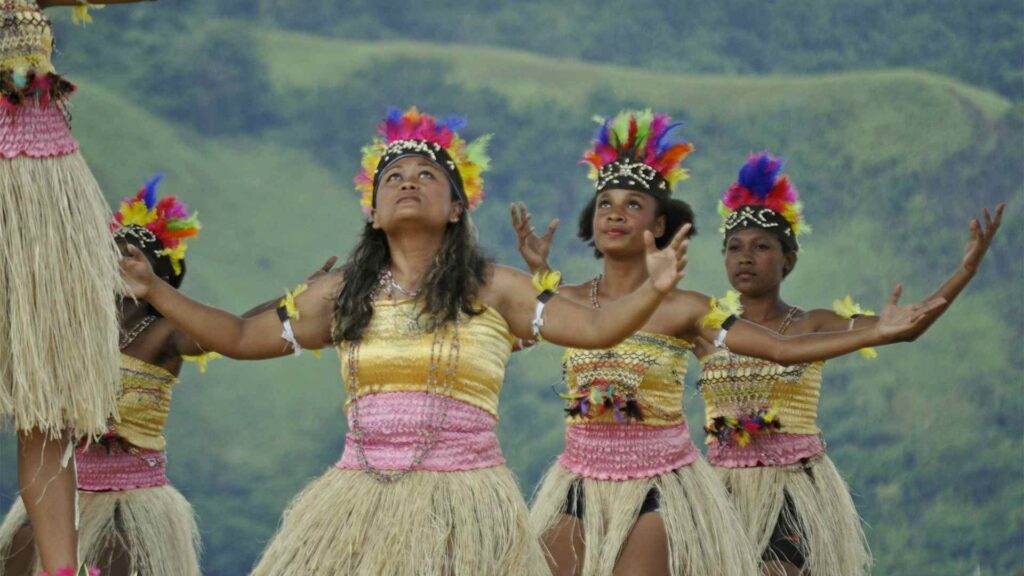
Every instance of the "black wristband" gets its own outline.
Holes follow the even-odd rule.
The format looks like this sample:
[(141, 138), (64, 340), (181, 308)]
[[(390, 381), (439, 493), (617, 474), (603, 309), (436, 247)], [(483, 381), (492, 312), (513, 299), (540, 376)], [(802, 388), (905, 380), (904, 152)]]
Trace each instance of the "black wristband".
[(731, 327), (739, 318), (734, 314), (726, 318), (721, 325), (721, 329), (728, 331)]

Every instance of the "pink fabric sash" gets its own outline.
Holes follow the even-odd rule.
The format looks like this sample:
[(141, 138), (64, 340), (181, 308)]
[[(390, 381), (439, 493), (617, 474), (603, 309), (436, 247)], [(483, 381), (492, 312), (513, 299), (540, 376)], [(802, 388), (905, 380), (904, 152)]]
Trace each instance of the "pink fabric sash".
[(44, 107), (33, 104), (20, 105), (14, 112), (0, 107), (0, 156), (9, 160), (21, 155), (35, 158), (61, 156), (78, 151), (79, 145), (72, 135), (59, 105), (52, 103)]
[(648, 426), (640, 424), (584, 424), (572, 425), (567, 428), (565, 439), (565, 450), (558, 460), (561, 466), (583, 477), (604, 480), (625, 480), (658, 476), (691, 464), (698, 458), (699, 452), (693, 443), (686, 423), (674, 426)]
[(711, 439), (708, 444), (707, 458), (711, 465), (728, 468), (736, 468), (766, 466), (784, 466), (796, 464), (803, 460), (816, 456), (824, 451), (825, 445), (820, 434), (797, 434), (775, 433), (756, 437), (746, 446), (723, 444)]
[(107, 446), (92, 442), (87, 448), (76, 449), (75, 454), (79, 489), (87, 491), (120, 491), (168, 485), (166, 473), (166, 455), (164, 451), (138, 450), (137, 455), (128, 453), (115, 445), (110, 446), (109, 454)]
[[(456, 399), (440, 397), (421, 392), (398, 392), (367, 395), (359, 399), (359, 416), (362, 440), (367, 462), (377, 470), (394, 471), (409, 469), (426, 428), (425, 423), (438, 414), (437, 402), (443, 402), (444, 424), (432, 449), (416, 470), (459, 471), (494, 467), (505, 463), (495, 432), (496, 419), (488, 412)], [(335, 464), (338, 469), (361, 469), (351, 431), (346, 437), (346, 443), (341, 459)]]

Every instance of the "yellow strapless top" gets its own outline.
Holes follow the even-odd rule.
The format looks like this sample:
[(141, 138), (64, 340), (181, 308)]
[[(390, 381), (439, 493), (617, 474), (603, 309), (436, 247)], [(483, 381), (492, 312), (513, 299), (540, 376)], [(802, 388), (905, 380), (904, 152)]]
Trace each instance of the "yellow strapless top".
[(709, 425), (717, 417), (740, 417), (764, 408), (774, 410), (780, 426), (779, 432), (797, 434), (820, 434), (816, 421), (820, 390), (823, 361), (789, 366), (784, 366), (763, 360), (731, 353), (725, 350), (718, 350), (701, 360), (700, 388), (706, 407), (706, 421)]
[[(428, 392), (427, 379), (430, 371), (434, 334), (410, 332), (409, 321), (415, 310), (413, 300), (395, 302), (381, 301), (374, 303), (374, 313), (358, 350), (359, 395), (394, 392)], [(455, 380), (450, 396), (484, 410), (498, 418), (498, 400), (514, 338), (504, 318), (493, 309), (486, 307), (481, 314), (463, 318), (458, 328), (459, 346)], [(443, 379), (452, 347), (452, 327), (440, 349), (433, 351), (438, 380)], [(344, 341), (338, 348), (343, 379), (347, 380), (349, 372), (348, 343)], [(353, 399), (350, 395), (346, 403), (346, 410)], [(433, 387), (435, 392), (441, 387), (439, 383)]]
[(167, 444), (164, 435), (164, 427), (169, 413), (173, 387), (177, 380), (175, 376), (164, 369), (121, 353), (121, 372), (122, 393), (118, 400), (118, 408), (121, 418), (120, 422), (112, 422), (111, 426), (114, 431), (132, 445), (140, 448), (152, 450), (163, 450)]
[(10, 71), (20, 75), (31, 71), (43, 73), (54, 72), (51, 57), (54, 47), (54, 41), (50, 19), (39, 7), (36, 0), (0, 0), (0, 71)]
[(639, 331), (611, 349), (600, 350), (566, 349), (562, 361), (564, 381), (568, 390), (567, 424), (634, 422), (657, 426), (677, 425), (684, 422), (683, 399), (684, 380), (687, 366), (686, 353), (693, 346), (686, 341), (665, 335)]

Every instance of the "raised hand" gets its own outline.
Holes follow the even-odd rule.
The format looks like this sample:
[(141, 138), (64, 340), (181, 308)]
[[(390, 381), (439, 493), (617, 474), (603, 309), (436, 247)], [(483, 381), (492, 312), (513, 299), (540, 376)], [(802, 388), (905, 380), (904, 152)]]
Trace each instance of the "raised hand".
[(307, 285), (311, 285), (324, 276), (331, 272), (338, 258), (337, 256), (331, 256), (324, 264), (324, 265), (317, 269), (306, 278), (305, 282)]
[(874, 327), (878, 334), (881, 343), (889, 343), (898, 340), (902, 337), (913, 336), (919, 333), (919, 326), (934, 319), (947, 305), (947, 300), (942, 297), (935, 297), (920, 303), (909, 305), (899, 305), (898, 301), (902, 293), (902, 284), (897, 284), (894, 290)]
[(530, 224), (531, 216), (523, 202), (512, 203), (510, 207), (512, 223), (516, 233), (518, 242), (518, 249), (532, 272), (548, 269), (548, 260), (552, 239), (559, 223), (557, 218), (552, 220), (544, 236), (538, 238), (534, 227)]
[(988, 208), (982, 209), (985, 223), (984, 229), (978, 219), (972, 219), (969, 224), (970, 232), (969, 240), (966, 245), (962, 265), (965, 271), (973, 275), (977, 270), (993, 239), (1000, 226), (1005, 204), (999, 204), (996, 208), (995, 219), (991, 217)]
[(664, 249), (658, 250), (653, 233), (647, 229), (644, 233), (644, 238), (646, 249), (646, 265), (650, 278), (655, 289), (665, 295), (672, 290), (685, 275), (684, 271), (687, 260), (688, 241), (687, 237), (691, 228), (691, 224), (685, 224), (677, 233), (672, 240)]
[(159, 280), (153, 271), (151, 264), (145, 255), (134, 245), (126, 244), (122, 255), (119, 261), (123, 278), (136, 299), (146, 299), (153, 284)]

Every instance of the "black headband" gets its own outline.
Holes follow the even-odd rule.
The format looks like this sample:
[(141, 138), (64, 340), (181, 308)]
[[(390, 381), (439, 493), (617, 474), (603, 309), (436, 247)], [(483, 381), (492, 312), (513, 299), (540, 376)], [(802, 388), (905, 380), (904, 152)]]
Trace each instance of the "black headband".
[(764, 206), (747, 204), (740, 207), (728, 216), (723, 225), (726, 235), (743, 229), (760, 229), (776, 235), (783, 244), (792, 251), (797, 251), (799, 247), (795, 234), (790, 223), (780, 214), (771, 209)]
[(455, 163), (445, 149), (438, 144), (424, 140), (412, 139), (400, 140), (389, 143), (379, 161), (374, 174), (373, 185), (372, 207), (376, 208), (376, 198), (381, 176), (390, 165), (402, 158), (409, 156), (421, 156), (429, 159), (446, 173), (452, 186), (453, 196), (468, 208), (469, 204), (464, 190), (462, 178)]
[(632, 160), (627, 157), (621, 157), (599, 168), (596, 184), (596, 191), (599, 193), (605, 190), (618, 188), (644, 192), (652, 195), (666, 198), (671, 195), (671, 190), (667, 182), (657, 170), (642, 162)]

